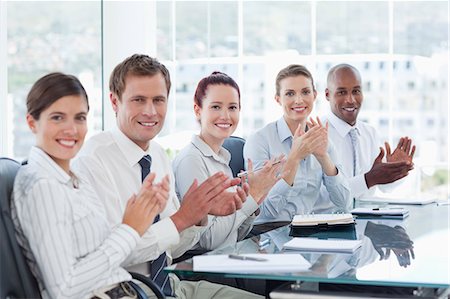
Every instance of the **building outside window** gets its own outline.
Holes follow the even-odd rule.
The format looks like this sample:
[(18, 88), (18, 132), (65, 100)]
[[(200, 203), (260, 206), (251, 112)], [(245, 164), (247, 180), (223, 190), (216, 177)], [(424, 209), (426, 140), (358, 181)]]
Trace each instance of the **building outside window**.
[[(138, 34), (139, 38), (151, 44), (148, 54), (157, 57), (170, 68), (173, 83), (169, 101), (170, 105), (165, 126), (158, 139), (172, 154), (186, 145), (191, 135), (199, 129), (193, 113), (193, 94), (198, 80), (216, 70), (225, 72), (236, 79), (241, 89), (242, 103), (241, 122), (235, 134), (245, 138), (255, 130), (281, 116), (282, 112), (274, 100), (274, 84), (276, 73), (283, 67), (292, 63), (304, 64), (313, 72), (318, 93), (314, 115), (322, 115), (330, 109), (324, 95), (327, 70), (335, 64), (344, 62), (352, 64), (362, 72), (365, 100), (359, 117), (377, 127), (382, 138), (394, 145), (401, 136), (411, 136), (417, 147), (414, 173), (409, 177), (399, 194), (426, 192), (430, 191), (448, 198), (449, 167), (449, 1), (174, 1), (167, 1), (152, 1), (146, 10), (140, 11), (125, 2), (116, 3), (122, 11), (129, 11), (131, 15), (140, 14), (150, 20), (146, 33), (141, 35), (138, 27), (129, 25), (130, 36)], [(6, 57), (7, 69), (0, 67), (0, 85), (7, 88), (0, 91), (2, 154), (18, 158), (25, 157), (33, 140), (25, 123), (25, 97), (31, 85), (37, 78), (50, 71), (61, 71), (78, 76), (86, 87), (90, 98), (91, 110), (89, 118), (90, 134), (111, 126), (114, 116), (104, 108), (108, 105), (107, 74), (103, 80), (101, 74), (121, 60), (103, 63), (104, 56), (126, 46), (127, 39), (118, 39), (113, 46), (101, 46), (105, 39), (114, 39), (114, 33), (107, 31), (102, 20), (109, 15), (103, 8), (110, 3), (99, 1), (83, 2), (0, 2), (0, 57)], [(132, 19), (123, 19), (119, 26), (126, 27)]]

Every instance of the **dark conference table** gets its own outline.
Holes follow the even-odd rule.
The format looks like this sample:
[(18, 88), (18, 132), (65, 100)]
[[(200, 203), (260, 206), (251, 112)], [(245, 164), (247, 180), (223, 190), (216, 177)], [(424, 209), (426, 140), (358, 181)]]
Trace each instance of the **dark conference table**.
[[(261, 273), (246, 273), (238, 270), (234, 273), (202, 272), (193, 272), (192, 258), (170, 266), (164, 270), (185, 276), (193, 276), (199, 274), (232, 278), (244, 278), (291, 282), (287, 287), (287, 292), (301, 289), (301, 284), (307, 282), (320, 283), (324, 285), (335, 284), (346, 286), (351, 290), (351, 286), (367, 287), (370, 292), (370, 286), (377, 286), (387, 288), (415, 288), (414, 296), (430, 298), (446, 298), (450, 288), (450, 229), (449, 206), (432, 203), (424, 206), (402, 206), (409, 210), (409, 216), (403, 220), (395, 220), (378, 218), (370, 219), (356, 219), (356, 238), (362, 240), (362, 246), (352, 254), (332, 253), (315, 253), (301, 252), (302, 256), (311, 263), (312, 267), (308, 271), (281, 273), (273, 273), (269, 271)], [(289, 224), (239, 242), (233, 246), (219, 248), (205, 254), (212, 254), (283, 253), (282, 245), (291, 239)], [(392, 249), (388, 258), (382, 259), (374, 246), (382, 248), (384, 253), (388, 247), (397, 247), (395, 233), (399, 230), (408, 235), (413, 244), (414, 260), (411, 251), (403, 251), (395, 253)], [(283, 298), (283, 291), (271, 293), (271, 298)], [(267, 229), (268, 225), (256, 226), (254, 231), (262, 228)], [(311, 293), (306, 298), (314, 298)], [(348, 293), (342, 297), (349, 297)], [(329, 237), (334, 238), (331, 232)], [(262, 242), (267, 244), (261, 247)], [(412, 296), (400, 297), (407, 298)]]

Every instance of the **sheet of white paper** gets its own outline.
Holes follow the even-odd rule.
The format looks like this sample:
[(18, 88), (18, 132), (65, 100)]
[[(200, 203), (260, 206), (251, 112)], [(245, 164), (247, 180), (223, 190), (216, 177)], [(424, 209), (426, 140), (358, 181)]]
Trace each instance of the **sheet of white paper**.
[(299, 254), (241, 254), (244, 256), (254, 257), (267, 259), (267, 261), (256, 261), (231, 259), (226, 255), (202, 255), (193, 257), (193, 270), (199, 272), (228, 272), (232, 273), (235, 272), (244, 273), (287, 272), (306, 271), (310, 268), (311, 264), (303, 258), (303, 256)]
[(348, 253), (352, 253), (361, 246), (362, 242), (359, 240), (351, 240), (329, 239), (301, 238), (294, 238), (288, 242), (284, 244), (283, 248), (290, 250), (304, 251), (311, 252), (325, 252)]
[(398, 198), (392, 197), (373, 197), (361, 198), (358, 200), (365, 202), (371, 202), (384, 203), (397, 204), (402, 205), (400, 204), (419, 205), (423, 205), (435, 202), (436, 198), (428, 196), (419, 197), (421, 196), (417, 197)]

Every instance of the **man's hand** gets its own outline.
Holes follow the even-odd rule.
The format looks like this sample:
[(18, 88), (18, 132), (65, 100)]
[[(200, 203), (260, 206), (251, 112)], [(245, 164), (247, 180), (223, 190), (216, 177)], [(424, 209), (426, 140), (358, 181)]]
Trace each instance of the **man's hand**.
[(394, 162), (407, 161), (411, 163), (412, 164), (413, 157), (416, 149), (416, 145), (412, 145), (412, 141), (410, 138), (406, 137), (402, 137), (399, 141), (397, 146), (395, 150), (391, 154), (391, 149), (389, 143), (385, 142), (386, 154), (386, 158), (387, 162)]
[(185, 195), (180, 208), (176, 213), (171, 216), (171, 218), (178, 230), (180, 232), (191, 226), (204, 222), (207, 215), (214, 205), (219, 202), (224, 191), (233, 183), (222, 172), (218, 172), (206, 180), (199, 186), (197, 180), (194, 181)]
[[(208, 214), (216, 216), (227, 216), (232, 214), (238, 210), (242, 208), (243, 203), (247, 200), (248, 192), (245, 192), (243, 188), (237, 186), (236, 192), (224, 191), (220, 196), (220, 200), (216, 201), (211, 208)], [(240, 179), (237, 180), (240, 181)]]
[(380, 152), (374, 162), (370, 171), (365, 174), (365, 178), (368, 189), (369, 188), (375, 185), (381, 184), (385, 184), (394, 182), (408, 175), (409, 171), (413, 169), (413, 165), (410, 161), (389, 162), (385, 163), (381, 161), (384, 156), (384, 149), (380, 146)]

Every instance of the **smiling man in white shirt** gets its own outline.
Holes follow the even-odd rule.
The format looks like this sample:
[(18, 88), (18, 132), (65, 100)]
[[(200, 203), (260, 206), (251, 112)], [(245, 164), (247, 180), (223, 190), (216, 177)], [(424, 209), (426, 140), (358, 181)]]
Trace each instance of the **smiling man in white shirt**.
[[(129, 266), (152, 260), (149, 270), (151, 278), (157, 282), (166, 294), (178, 298), (262, 298), (251, 293), (229, 287), (203, 281), (197, 282), (179, 281), (174, 274), (169, 282), (167, 273), (162, 270), (165, 265), (170, 263), (172, 258), (178, 257), (197, 243), (201, 234), (206, 229), (207, 214), (222, 215), (229, 215), (241, 206), (246, 197), (245, 192), (239, 186), (236, 192), (225, 191), (229, 186), (237, 184), (240, 180), (230, 180), (222, 173), (215, 174), (200, 185), (195, 181), (185, 196), (181, 206), (174, 190), (174, 177), (169, 159), (162, 148), (152, 139), (162, 130), (167, 110), (170, 87), (170, 77), (167, 68), (155, 59), (148, 56), (135, 54), (117, 65), (110, 77), (110, 100), (116, 115), (117, 127), (94, 136), (86, 142), (75, 163), (76, 169), (90, 181), (96, 192), (100, 194), (107, 212), (110, 225), (115, 228), (123, 214), (127, 198), (139, 190), (143, 179), (149, 172), (156, 173), (155, 182), (159, 182), (164, 176), (169, 175), (170, 181), (170, 194), (166, 207), (157, 218), (155, 222), (143, 236), (137, 247), (122, 265)], [(158, 261), (162, 262), (156, 267)]]
[(338, 153), (339, 161), (335, 161), (342, 165), (342, 171), (349, 178), (349, 183), (353, 199), (373, 194), (374, 186), (392, 183), (399, 180), (408, 175), (413, 168), (413, 157), (415, 149), (410, 138), (402, 137), (392, 153), (388, 143), (382, 144), (375, 128), (357, 119), (364, 100), (360, 72), (354, 67), (347, 64), (339, 64), (330, 69), (327, 78), (327, 87), (325, 91), (326, 98), (330, 104), (331, 111), (325, 120), (329, 122), (329, 136)]

